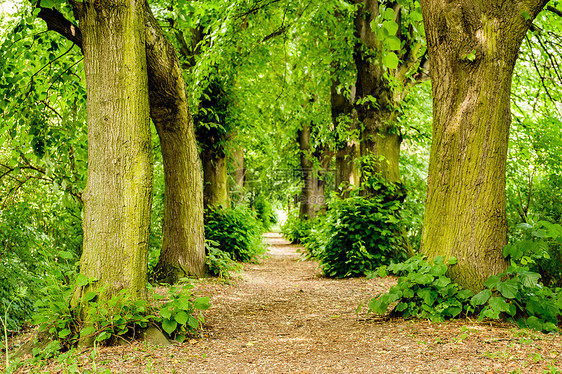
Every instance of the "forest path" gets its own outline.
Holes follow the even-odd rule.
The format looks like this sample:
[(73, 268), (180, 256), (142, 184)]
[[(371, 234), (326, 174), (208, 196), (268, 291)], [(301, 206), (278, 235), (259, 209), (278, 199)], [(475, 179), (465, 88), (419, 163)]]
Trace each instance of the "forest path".
[(207, 322), (200, 338), (166, 347), (154, 347), (140, 342), (131, 346), (100, 348), (96, 359), (98, 367), (108, 368), (114, 373), (400, 373), (540, 373), (554, 366), (562, 370), (560, 336), (521, 331), (506, 323), (493, 325), (466, 320), (437, 324), (421, 321), (366, 319), (364, 312), (357, 315), (355, 311), (360, 302), (367, 302), (371, 297), (389, 288), (393, 281), (389, 279), (368, 279), (362, 278), (336, 280), (322, 277), (316, 262), (300, 260), (297, 246), (292, 245), (277, 234), (269, 233), (265, 235), (270, 244), (269, 255), (258, 264), (245, 264), (243, 272), (229, 285), (210, 280), (196, 282), (196, 294), (210, 295), (212, 306), (205, 314)]

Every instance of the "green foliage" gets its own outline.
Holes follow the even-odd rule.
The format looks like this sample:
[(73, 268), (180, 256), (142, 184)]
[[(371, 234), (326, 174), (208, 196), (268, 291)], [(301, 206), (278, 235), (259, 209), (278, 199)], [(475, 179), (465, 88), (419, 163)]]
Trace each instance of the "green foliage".
[(519, 239), (507, 245), (503, 250), (504, 257), (509, 257), (513, 265), (520, 266), (531, 271), (539, 273), (541, 277), (541, 282), (544, 286), (555, 287), (562, 287), (562, 226), (545, 221), (540, 221), (533, 225), (526, 223), (516, 225), (522, 231), (518, 236)]
[(445, 274), (449, 265), (456, 264), (456, 259), (452, 257), (445, 262), (444, 257), (437, 257), (429, 263), (422, 255), (417, 255), (404, 262), (381, 267), (377, 273), (381, 276), (386, 276), (388, 272), (398, 276), (398, 283), (387, 292), (372, 299), (369, 304), (369, 312), (384, 314), (392, 303), (397, 303), (393, 308), (393, 313), (404, 318), (427, 318), (434, 322), (441, 322), (446, 319), (453, 318), (470, 313), (472, 309), (468, 302), (473, 294), (468, 290), (464, 290), (457, 284), (452, 282)]
[(297, 244), (305, 242), (305, 240), (310, 234), (311, 230), (313, 226), (313, 221), (308, 219), (300, 219), (299, 215), (297, 210), (293, 210), (289, 212), (289, 213), (285, 222), (281, 226), (282, 233), (285, 238), (291, 242)]
[(259, 194), (254, 201), (254, 206), (256, 213), (257, 217), (261, 222), (264, 230), (270, 230), (273, 224), (277, 223), (277, 218), (273, 210), (271, 203), (265, 198), (263, 194)]
[(46, 350), (34, 349), (34, 356), (47, 358), (61, 350), (65, 351), (77, 345), (80, 341), (93, 342), (100, 344), (114, 344), (120, 340), (128, 341), (137, 338), (142, 331), (151, 325), (160, 327), (172, 338), (182, 342), (188, 335), (195, 335), (204, 321), (201, 311), (209, 308), (209, 297), (195, 298), (191, 290), (193, 286), (189, 284), (170, 287), (165, 297), (157, 293), (149, 286), (153, 300), (160, 302), (159, 306), (154, 306), (147, 300), (132, 296), (128, 290), (123, 289), (108, 298), (104, 290), (86, 292), (77, 306), (72, 307), (72, 299), (77, 289), (81, 288), (86, 290), (95, 280), (88, 280), (83, 274), (78, 274), (72, 283), (67, 285), (51, 284), (45, 287), (43, 298), (36, 302), (37, 311), (33, 317), (33, 323), (39, 325), (39, 331), (47, 331), (50, 341)]
[(400, 203), (396, 200), (384, 201), (384, 195), (377, 195), (371, 198), (356, 196), (345, 199), (333, 199), (329, 205), (321, 235), (325, 238), (324, 245), (319, 254), (320, 263), (324, 274), (331, 277), (341, 277), (358, 276), (369, 273), (379, 266), (388, 264), (393, 260), (399, 261), (405, 258), (400, 232), (401, 222), (399, 216)]
[[(205, 323), (204, 317), (201, 311), (206, 310), (210, 307), (209, 298), (205, 297), (194, 298), (191, 289), (194, 287), (190, 284), (185, 284), (181, 286), (173, 286), (168, 289), (167, 301), (159, 306), (159, 317), (157, 320), (165, 332), (174, 339), (183, 342), (188, 335), (196, 334), (201, 325)], [(152, 294), (155, 299), (161, 299), (165, 297), (156, 294)]]
[(222, 279), (229, 280), (232, 272), (237, 272), (241, 270), (241, 266), (237, 263), (233, 261), (229, 253), (221, 250), (219, 243), (211, 240), (205, 240), (206, 258), (206, 265), (209, 273)]
[(265, 253), (266, 248), (262, 241), (261, 236), (263, 232), (262, 225), (256, 218), (252, 211), (247, 208), (242, 206), (227, 209), (220, 207), (215, 207), (207, 209), (205, 216), (205, 237), (209, 240), (213, 241), (219, 244), (220, 250), (229, 254), (233, 260), (237, 261), (248, 262), (255, 261), (257, 257)]
[(480, 320), (486, 318), (497, 319), (503, 316), (516, 321), (520, 327), (526, 327), (541, 331), (556, 331), (559, 319), (562, 315), (562, 294), (560, 290), (542, 286), (538, 282), (540, 275), (517, 266), (511, 266), (503, 273), (489, 277), (485, 283), (486, 288), (472, 298), (471, 302), (474, 307), (482, 306), (479, 316)]
[[(396, 303), (392, 312), (406, 317), (428, 318), (433, 321), (441, 321), (447, 318), (453, 318), (463, 314), (468, 315), (477, 314), (480, 320), (486, 318), (495, 319), (504, 318), (516, 322), (519, 326), (547, 332), (557, 331), (562, 315), (562, 289), (549, 287), (539, 283), (540, 274), (531, 270), (548, 255), (544, 247), (536, 242), (524, 240), (504, 246), (504, 257), (510, 257), (511, 265), (505, 272), (491, 276), (486, 280), (484, 289), (474, 296), (467, 290), (463, 290), (446, 276), (447, 265), (454, 265), (457, 259), (451, 258), (445, 263), (443, 257), (437, 257), (430, 263), (420, 256), (415, 256), (402, 263), (393, 264), (378, 269), (377, 274), (383, 276), (392, 273), (399, 276), (398, 284), (392, 287), (389, 292), (373, 298), (369, 304), (369, 312), (384, 314), (392, 303)], [(562, 226), (541, 222), (542, 229), (536, 230), (535, 235), (544, 238), (558, 239), (562, 237)]]

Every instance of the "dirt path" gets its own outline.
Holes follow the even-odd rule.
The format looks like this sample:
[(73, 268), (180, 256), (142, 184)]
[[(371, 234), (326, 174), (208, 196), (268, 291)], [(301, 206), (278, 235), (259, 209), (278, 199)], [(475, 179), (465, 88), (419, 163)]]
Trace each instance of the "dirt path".
[[(269, 256), (258, 264), (245, 265), (243, 274), (231, 286), (207, 281), (199, 283), (196, 288), (199, 293), (211, 296), (212, 308), (206, 312), (207, 324), (201, 338), (163, 348), (156, 348), (140, 342), (128, 347), (101, 348), (96, 360), (98, 369), (104, 367), (114, 372), (137, 373), (149, 372), (154, 373), (512, 373), (542, 373), (555, 367), (562, 370), (562, 345), (559, 335), (548, 335), (515, 329), (509, 324), (486, 324), (463, 320), (440, 324), (418, 321), (366, 319), (363, 313), (355, 314), (358, 304), (387, 289), (392, 281), (377, 279), (372, 280), (360, 279), (334, 280), (321, 277), (316, 262), (300, 261), (296, 249), (278, 235), (265, 234), (271, 244)], [(87, 358), (84, 368), (92, 367)]]

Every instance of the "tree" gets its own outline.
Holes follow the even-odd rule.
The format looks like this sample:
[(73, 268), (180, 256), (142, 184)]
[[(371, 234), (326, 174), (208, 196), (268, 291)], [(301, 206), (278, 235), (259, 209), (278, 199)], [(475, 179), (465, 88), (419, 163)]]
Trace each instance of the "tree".
[(87, 1), (75, 6), (83, 36), (84, 66), (87, 80), (88, 142), (89, 163), (87, 184), (82, 196), (84, 203), (84, 242), (79, 271), (87, 277), (96, 280), (88, 289), (104, 290), (109, 295), (123, 288), (128, 289), (134, 296), (142, 297), (146, 286), (146, 274), (152, 189), (152, 161), (149, 119), (148, 84), (146, 62), (143, 1), (91, 2)]
[(508, 136), (510, 124), (510, 91), (513, 71), (521, 43), (534, 18), (546, 4), (546, 0), (491, 1), (484, 3), (463, 0), (453, 4), (434, 0), (421, 0), (430, 61), (430, 72), (433, 84), (433, 135), (428, 180), (428, 193), (422, 238), (421, 251), (432, 258), (438, 255), (455, 256), (459, 263), (450, 269), (450, 277), (464, 287), (476, 291), (482, 288), (488, 276), (503, 271), (507, 265), (502, 255), (502, 249), (506, 242), (506, 215), (505, 178)]
[[(145, 22), (147, 71), (149, 82), (149, 91), (150, 113), (159, 135), (164, 163), (165, 183), (165, 203), (163, 225), (163, 236), (159, 262), (155, 270), (157, 278), (171, 283), (188, 274), (199, 276), (204, 275), (204, 242), (202, 176), (192, 120), (186, 95), (186, 85), (182, 73), (182, 69), (174, 47), (166, 38), (157, 20), (153, 15), (146, 0), (143, 4), (143, 21)], [(46, 22), (48, 27), (66, 37), (82, 47), (82, 30), (63, 16), (57, 9), (41, 8), (37, 15)]]

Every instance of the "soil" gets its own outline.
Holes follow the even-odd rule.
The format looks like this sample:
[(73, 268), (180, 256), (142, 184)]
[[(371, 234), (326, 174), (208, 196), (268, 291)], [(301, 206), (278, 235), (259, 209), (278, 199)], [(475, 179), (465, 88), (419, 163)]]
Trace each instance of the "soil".
[[(508, 323), (487, 323), (464, 319), (437, 324), (426, 321), (380, 318), (366, 315), (365, 308), (357, 313), (358, 305), (383, 292), (393, 285), (394, 279), (330, 279), (322, 276), (316, 262), (302, 260), (297, 247), (288, 243), (279, 234), (271, 233), (265, 235), (270, 244), (269, 254), (257, 264), (246, 264), (242, 272), (229, 284), (208, 280), (196, 281), (196, 293), (211, 296), (212, 307), (205, 313), (207, 324), (199, 337), (165, 347), (153, 346), (143, 341), (124, 346), (98, 348), (96, 356), (85, 350), (78, 358), (81, 372), (107, 369), (113, 373), (542, 373), (555, 373), (562, 369), (562, 342), (560, 334), (546, 334), (520, 329)], [(43, 368), (23, 368), (18, 372), (65, 373), (64, 365), (54, 362)]]

